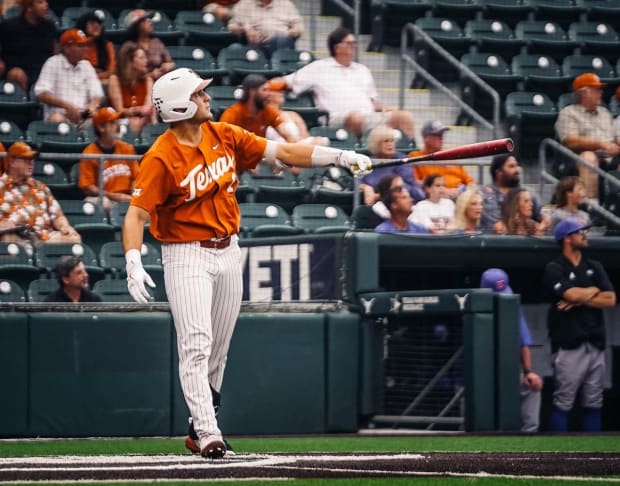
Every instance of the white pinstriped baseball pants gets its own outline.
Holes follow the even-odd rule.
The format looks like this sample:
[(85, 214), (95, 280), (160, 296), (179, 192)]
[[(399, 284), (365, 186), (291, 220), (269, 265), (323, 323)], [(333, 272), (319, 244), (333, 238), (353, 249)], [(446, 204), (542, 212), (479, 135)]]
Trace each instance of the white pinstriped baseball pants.
[(192, 417), (195, 430), (199, 438), (221, 434), (214, 412), (210, 385), (218, 392), (221, 387), (229, 346), (239, 312), (242, 298), (242, 265), (237, 236), (233, 236), (230, 246), (224, 249), (201, 248), (198, 242), (162, 244), (162, 258), (166, 291), (176, 330), (179, 359), (179, 376), (185, 399)]

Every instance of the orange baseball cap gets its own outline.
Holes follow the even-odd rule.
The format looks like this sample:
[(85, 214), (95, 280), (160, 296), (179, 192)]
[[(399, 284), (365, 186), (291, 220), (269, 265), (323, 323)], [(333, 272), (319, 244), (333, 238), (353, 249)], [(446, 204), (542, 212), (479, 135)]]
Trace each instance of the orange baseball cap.
[(573, 82), (573, 91), (577, 91), (583, 88), (589, 87), (600, 88), (607, 86), (607, 83), (601, 82), (599, 76), (594, 73), (583, 73), (576, 78)]
[(105, 107), (97, 110), (93, 115), (92, 120), (94, 125), (99, 126), (105, 123), (117, 120), (122, 117), (121, 113), (116, 111), (113, 107)]
[(74, 44), (83, 45), (91, 42), (91, 38), (86, 35), (82, 30), (78, 29), (71, 29), (64, 31), (60, 38), (60, 43), (63, 47), (70, 44)]
[(14, 142), (9, 148), (7, 153), (9, 157), (13, 158), (30, 159), (34, 159), (38, 154), (38, 152), (32, 149), (27, 143), (23, 142)]

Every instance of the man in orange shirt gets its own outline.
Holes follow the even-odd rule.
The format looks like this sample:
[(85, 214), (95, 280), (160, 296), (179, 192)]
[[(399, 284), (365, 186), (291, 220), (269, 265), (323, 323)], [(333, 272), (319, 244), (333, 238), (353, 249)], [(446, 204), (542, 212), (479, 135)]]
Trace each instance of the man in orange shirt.
[[(130, 202), (133, 184), (138, 171), (138, 160), (106, 160), (104, 164), (103, 177), (103, 209), (109, 211), (116, 202)], [(87, 154), (112, 154), (135, 155), (135, 150), (133, 146), (118, 139), (120, 125), (118, 120), (122, 115), (111, 107), (106, 107), (98, 110), (93, 117), (93, 127), (97, 134), (97, 140), (86, 147), (82, 153)], [(89, 201), (97, 204), (99, 197), (99, 159), (83, 159), (80, 163), (79, 188), (84, 191)]]
[(361, 174), (371, 169), (371, 161), (366, 155), (326, 147), (269, 141), (235, 125), (211, 121), (210, 97), (205, 90), (212, 80), (204, 80), (190, 69), (180, 68), (161, 76), (153, 85), (153, 103), (163, 121), (171, 126), (157, 139), (143, 157), (130, 204), (124, 220), (123, 235), (129, 293), (138, 303), (147, 303), (150, 296), (144, 284), (154, 287), (154, 283), (142, 265), (140, 251), (145, 223), (150, 216), (150, 231), (162, 244), (162, 257), (166, 291), (177, 334), (180, 382), (192, 421), (185, 443), (187, 448), (208, 458), (220, 458), (226, 454), (227, 447), (217, 423), (216, 415), (229, 344), (240, 309), (242, 294), (242, 266), (237, 234), (240, 226), (240, 211), (235, 195), (240, 172), (254, 169), (262, 159), (273, 166), (278, 162), (301, 167), (324, 167), (336, 165)]
[(239, 126), (262, 137), (266, 137), (268, 127), (272, 126), (280, 136), (288, 142), (298, 142), (281, 111), (268, 102), (269, 90), (266, 77), (258, 74), (250, 74), (244, 78), (242, 84), (243, 96), (241, 100), (228, 107), (222, 114), (219, 121)]
[[(456, 199), (461, 192), (468, 186), (475, 185), (475, 181), (461, 165), (416, 165), (413, 167), (414, 173), (414, 178), (418, 184), (423, 185), (423, 181), (428, 175), (440, 173), (444, 179), (446, 191), (447, 195), (452, 199)], [(431, 153), (442, 150), (444, 133), (450, 129), (437, 120), (427, 121), (421, 131), (424, 142), (424, 147), (422, 150), (412, 151), (407, 157), (414, 157)]]

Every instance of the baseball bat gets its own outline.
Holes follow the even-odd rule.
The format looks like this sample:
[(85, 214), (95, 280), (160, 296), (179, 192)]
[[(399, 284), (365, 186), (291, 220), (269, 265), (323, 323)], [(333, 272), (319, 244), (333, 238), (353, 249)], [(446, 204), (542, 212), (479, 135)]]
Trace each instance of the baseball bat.
[(508, 153), (512, 152), (514, 148), (514, 144), (513, 140), (509, 138), (499, 139), (465, 145), (438, 151), (428, 154), (409, 158), (395, 159), (373, 159), (373, 168), (389, 167), (425, 161), (442, 160), (453, 160), (487, 156), (504, 153)]

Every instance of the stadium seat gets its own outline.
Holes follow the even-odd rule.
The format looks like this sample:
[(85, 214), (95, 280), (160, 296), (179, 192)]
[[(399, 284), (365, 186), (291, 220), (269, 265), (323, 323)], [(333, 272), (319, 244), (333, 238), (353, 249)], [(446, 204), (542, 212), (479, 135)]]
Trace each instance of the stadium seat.
[(56, 122), (36, 120), (29, 123), (26, 132), (26, 141), (40, 150), (44, 152), (81, 152), (88, 145), (89, 141), (85, 139), (78, 129), (72, 124), (64, 122)]
[(620, 115), (620, 102), (614, 93), (609, 99), (608, 108), (614, 117)]
[(480, 19), (478, 20), (470, 20), (466, 23), (464, 31), (466, 35), (472, 40), (479, 51), (484, 52), (494, 52), (498, 53), (505, 58), (519, 54), (524, 46), (523, 40), (517, 39), (512, 30), (504, 21)]
[(192, 69), (202, 77), (207, 78), (214, 78), (214, 82), (218, 82), (228, 75), (228, 71), (218, 66), (216, 60), (208, 50), (202, 47), (191, 45), (183, 46), (169, 46), (168, 49), (177, 66), (182, 66)]
[(297, 96), (293, 95), (291, 92), (287, 92), (282, 110), (294, 111), (302, 117), (309, 128), (327, 125), (329, 116), (328, 112), (320, 109), (315, 106), (313, 96), (309, 93), (303, 93)]
[(92, 287), (92, 291), (101, 296), (104, 302), (124, 302), (133, 303), (134, 301), (129, 293), (126, 279), (103, 279), (103, 280), (96, 281)]
[(25, 246), (16, 243), (0, 242), (0, 279), (6, 279), (14, 281), (23, 289), (27, 288), (28, 284), (33, 280), (39, 277), (41, 270), (34, 265), (32, 257), (29, 254)]
[(579, 21), (581, 15), (586, 10), (580, 5), (579, 0), (529, 0), (534, 9), (534, 15), (537, 20), (541, 20), (552, 19), (566, 29), (573, 22)]
[(87, 201), (77, 200), (58, 200), (60, 205), (69, 222), (81, 236), (83, 241), (97, 253), (99, 249), (104, 243), (115, 239), (115, 230), (114, 226), (108, 223), (106, 214), (100, 206)]
[[(122, 243), (118, 241), (104, 243), (99, 252), (99, 261), (102, 268), (108, 273), (112, 275), (116, 278), (126, 278), (126, 265), (125, 254)], [(144, 266), (161, 266), (161, 256), (159, 251), (156, 247), (149, 243), (143, 243), (141, 249), (142, 262)]]
[(564, 57), (573, 53), (578, 45), (574, 41), (570, 40), (562, 27), (557, 22), (550, 20), (525, 20), (517, 23), (515, 30), (515, 36), (525, 42), (528, 53), (548, 56), (554, 58), (557, 62), (561, 62)]
[(276, 49), (271, 56), (271, 64), (273, 69), (281, 75), (285, 75), (297, 71), (297, 70), (315, 60), (315, 56), (312, 52), (307, 50), (287, 49)]
[(4, 279), (0, 278), (0, 303), (23, 302), (26, 300), (24, 290), (17, 283), (13, 281), (8, 279)]
[(516, 26), (517, 22), (528, 19), (533, 10), (529, 0), (481, 0), (482, 13), (484, 18), (499, 20), (507, 23), (512, 29)]
[(568, 31), (569, 38), (579, 44), (581, 48), (581, 53), (588, 54), (595, 54), (613, 59), (618, 57), (618, 44), (620, 40), (617, 32), (611, 25), (603, 22), (586, 22), (583, 21), (570, 24)]
[(40, 278), (33, 280), (27, 288), (27, 296), (29, 302), (43, 302), (47, 296), (58, 288), (59, 284), (56, 278), (51, 278), (48, 277), (44, 278)]
[(189, 11), (198, 9), (196, 0), (140, 0), (140, 6), (147, 10), (157, 10), (166, 13), (170, 18), (174, 18), (179, 11)]
[(354, 209), (351, 215), (351, 220), (352, 228), (356, 230), (372, 230), (384, 220), (373, 211), (371, 206), (365, 205), (360, 205)]
[[(461, 27), (452, 18), (422, 17), (415, 20), (415, 25), (421, 29), (430, 37), (453, 56), (458, 59), (470, 50), (470, 40), (465, 35)], [(440, 56), (434, 55), (423, 39), (416, 38), (413, 45), (416, 55), (417, 61), (428, 71), (432, 73), (434, 77), (441, 81), (456, 81), (458, 77), (457, 71)], [(418, 85), (415, 87), (422, 87), (422, 85)]]
[(326, 126), (314, 126), (309, 129), (310, 136), (317, 136), (329, 138), (330, 145), (331, 147), (348, 150), (352, 150), (356, 148), (357, 141), (353, 135), (343, 128), (330, 127)]
[(482, 5), (480, 0), (435, 0), (434, 4), (433, 15), (439, 17), (447, 17), (452, 19), (460, 25), (464, 25), (467, 22), (476, 18), (482, 11)]
[(169, 125), (165, 123), (159, 123), (155, 124), (148, 124), (143, 127), (141, 134), (141, 139), (143, 146), (150, 147), (155, 140), (164, 132), (168, 129)]
[(294, 208), (292, 214), (292, 221), (294, 226), (302, 229), (307, 233), (338, 233), (350, 230), (350, 223), (348, 217), (340, 207), (327, 204), (301, 204)]
[(266, 56), (261, 51), (249, 46), (235, 44), (222, 48), (218, 53), (217, 58), (219, 66), (228, 70), (230, 74), (230, 85), (239, 84), (246, 75), (251, 74), (261, 74), (268, 78), (273, 77), (278, 75), (278, 71), (274, 70)]
[(580, 0), (580, 4), (585, 10), (588, 21), (606, 22), (610, 24), (618, 31), (620, 31), (620, 3), (615, 2), (611, 2), (607, 0)]
[(514, 92), (507, 95), (505, 105), (507, 133), (515, 140), (515, 154), (522, 163), (538, 161), (538, 153), (540, 142), (545, 138), (554, 138), (555, 134), (554, 123), (557, 117), (558, 111), (554, 102), (545, 93), (525, 92)]
[(551, 57), (542, 55), (530, 54), (520, 54), (512, 58), (512, 72), (522, 78), (525, 91), (543, 92), (553, 99), (557, 99), (561, 94), (569, 90), (573, 79), (568, 76), (563, 75), (559, 64)]
[(175, 19), (176, 28), (185, 34), (185, 42), (189, 45), (197, 45), (204, 46), (209, 49), (212, 55), (216, 56), (220, 50), (234, 42), (238, 41), (238, 37), (229, 31), (224, 23), (212, 14), (196, 10), (182, 10), (177, 13)]
[(37, 247), (35, 253), (35, 264), (42, 272), (46, 273), (49, 277), (53, 276), (55, 267), (58, 261), (61, 256), (77, 256), (82, 258), (92, 284), (104, 277), (104, 270), (99, 265), (96, 254), (91, 247), (83, 243), (45, 243)]
[(289, 216), (283, 208), (276, 204), (254, 202), (256, 203), (240, 203), (239, 206), (241, 214), (241, 229), (245, 237), (289, 236), (303, 233), (303, 230), (293, 227), (289, 222)]
[(401, 41), (401, 31), (404, 25), (412, 20), (432, 15), (433, 0), (371, 0), (370, 5), (371, 32), (372, 36), (368, 49), (370, 51), (382, 51), (384, 45), (393, 46), (399, 46)]
[(36, 160), (33, 169), (33, 177), (51, 187), (57, 184), (63, 185), (68, 183), (67, 177), (64, 171), (60, 165), (52, 161), (46, 161)]
[(575, 104), (576, 102), (576, 97), (574, 92), (566, 92), (561, 94), (558, 98), (557, 105), (558, 111), (571, 104)]
[(3, 119), (13, 121), (20, 129), (25, 130), (30, 121), (38, 119), (42, 117), (42, 110), (41, 106), (38, 102), (30, 100), (27, 93), (14, 83), (7, 81), (0, 81), (0, 112)]
[(73, 6), (63, 9), (61, 17), (61, 24), (63, 29), (74, 28), (78, 19), (86, 13), (92, 12), (94, 11), (98, 18), (103, 21), (103, 26), (107, 32), (109, 30), (114, 30), (117, 28), (116, 19), (106, 8), (81, 6)]
[(110, 211), (109, 218), (110, 224), (116, 228), (114, 229), (120, 230), (122, 227), (125, 215), (129, 206), (129, 202), (119, 202), (112, 207)]
[(11, 144), (17, 141), (23, 141), (24, 137), (24, 133), (14, 121), (6, 119), (2, 119), (4, 120), (0, 120), (0, 141), (4, 144), (6, 149)]
[(604, 82), (615, 83), (619, 81), (616, 75), (614, 68), (606, 58), (597, 55), (589, 54), (576, 54), (565, 57), (562, 63), (562, 72), (573, 79), (579, 75), (586, 72), (595, 72)]
[[(295, 177), (288, 171), (284, 170), (279, 174), (261, 174), (253, 175), (251, 185), (255, 188), (254, 201), (274, 203), (281, 206), (289, 213), (298, 204), (305, 202), (309, 194), (309, 190), (301, 179)], [(262, 169), (262, 164), (258, 169)]]

